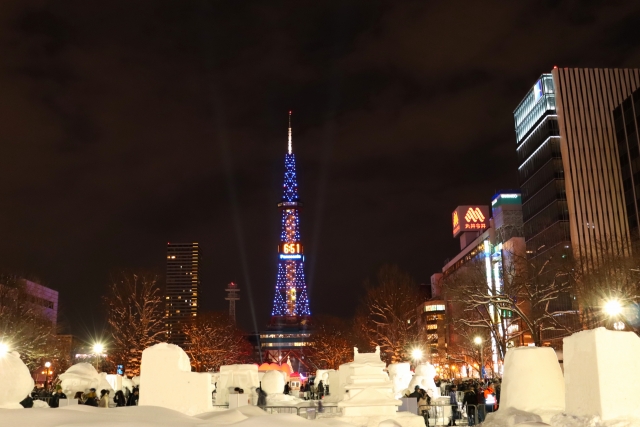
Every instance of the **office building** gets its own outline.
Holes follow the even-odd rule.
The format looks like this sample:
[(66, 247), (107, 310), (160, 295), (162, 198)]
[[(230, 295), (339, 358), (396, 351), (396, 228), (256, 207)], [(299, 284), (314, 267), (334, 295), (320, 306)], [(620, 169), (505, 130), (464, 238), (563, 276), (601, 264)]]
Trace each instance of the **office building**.
[(520, 184), (522, 193), (524, 232), (528, 254), (535, 256), (547, 251), (572, 252), (577, 256), (597, 264), (602, 255), (601, 248), (618, 255), (629, 254), (629, 226), (625, 211), (622, 178), (611, 111), (640, 86), (640, 69), (578, 69), (554, 67), (552, 72), (541, 76), (515, 110), (514, 114)]
[(613, 112), (613, 117), (619, 156), (623, 190), (630, 236), (634, 250), (640, 249), (637, 245), (640, 241), (640, 217), (638, 208), (640, 199), (640, 144), (638, 123), (640, 119), (640, 89), (634, 91), (632, 95), (625, 99)]
[[(468, 358), (469, 344), (468, 337), (460, 334), (459, 325), (451, 321), (443, 328), (440, 323), (441, 318), (460, 319), (468, 315), (460, 303), (452, 300), (449, 294), (454, 290), (446, 288), (454, 281), (446, 280), (470, 265), (481, 266), (483, 276), (486, 280), (487, 292), (491, 295), (498, 295), (503, 292), (504, 271), (509, 269), (514, 261), (514, 257), (525, 257), (525, 244), (522, 235), (522, 213), (521, 194), (516, 191), (510, 190), (500, 192), (492, 198), (491, 207), (484, 205), (471, 205), (459, 206), (452, 214), (453, 238), (460, 238), (460, 251), (455, 257), (446, 261), (441, 272), (431, 277), (433, 298), (429, 302), (420, 304), (419, 308), (424, 312), (422, 321), (426, 328), (432, 355), (437, 350), (440, 365), (456, 363)], [(511, 346), (527, 345), (531, 340), (531, 334), (521, 331), (520, 319), (513, 318), (511, 311), (489, 306), (489, 316), (494, 325), (504, 325), (505, 329), (495, 327), (501, 331), (506, 330), (509, 335), (504, 338)], [(492, 361), (487, 360), (487, 364), (498, 374), (502, 369), (502, 356), (494, 338), (490, 344), (492, 347)], [(456, 368), (461, 372), (462, 366), (470, 364), (472, 360), (464, 360), (464, 363)], [(444, 348), (446, 352), (446, 359), (442, 359)]]
[(185, 324), (194, 320), (198, 313), (199, 305), (198, 301), (200, 282), (200, 251), (198, 243), (167, 243), (166, 295), (165, 308), (166, 320), (165, 325), (167, 329), (167, 342), (179, 345), (185, 345), (185, 337), (181, 330)]

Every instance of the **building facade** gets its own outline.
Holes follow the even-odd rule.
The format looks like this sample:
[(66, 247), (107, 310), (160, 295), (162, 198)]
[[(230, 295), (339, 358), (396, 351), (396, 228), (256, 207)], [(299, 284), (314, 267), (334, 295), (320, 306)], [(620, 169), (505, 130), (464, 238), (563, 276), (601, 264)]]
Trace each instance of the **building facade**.
[(640, 121), (640, 89), (637, 89), (613, 111), (613, 118), (618, 149), (624, 196), (624, 200), (630, 236), (634, 250), (637, 250), (640, 239), (640, 216), (639, 212), (640, 198), (640, 143), (638, 122)]
[(515, 110), (514, 115), (520, 183), (522, 193), (524, 232), (528, 253), (534, 257), (549, 250), (568, 252), (597, 264), (602, 256), (602, 247), (615, 254), (629, 254), (629, 227), (624, 205), (623, 186), (612, 116), (613, 109), (640, 86), (640, 69), (578, 69), (554, 67), (551, 73), (542, 75)]
[[(473, 349), (474, 343), (469, 342), (469, 337), (460, 332), (459, 325), (453, 320), (464, 318), (468, 313), (464, 312), (462, 306), (451, 298), (452, 289), (447, 288), (456, 281), (450, 279), (473, 263), (475, 269), (481, 266), (487, 294), (498, 295), (503, 291), (503, 283), (505, 272), (512, 265), (514, 256), (525, 257), (525, 244), (522, 235), (523, 226), (521, 196), (517, 191), (510, 190), (497, 193), (492, 199), (490, 212), (489, 206), (460, 206), (452, 214), (453, 235), (460, 239), (460, 252), (454, 257), (446, 262), (441, 273), (437, 273), (432, 276), (432, 287), (437, 295), (442, 295), (427, 303), (421, 304), (427, 335), (431, 337), (429, 343), (433, 348), (437, 348), (442, 365), (442, 349), (446, 350), (447, 369), (452, 373), (473, 371), (472, 358), (463, 357)], [(503, 327), (495, 327), (495, 330), (505, 330), (517, 337), (513, 339), (505, 338), (514, 346), (524, 345), (530, 341), (530, 335), (520, 333), (519, 319), (512, 318), (512, 313), (492, 306), (488, 310), (492, 323)], [(486, 366), (490, 366), (495, 373), (500, 373), (502, 357), (494, 338), (486, 345), (491, 347), (491, 361), (487, 355)], [(440, 324), (440, 316), (446, 319), (445, 326)]]
[(165, 305), (165, 325), (167, 329), (167, 341), (181, 346), (185, 345), (186, 339), (182, 331), (183, 325), (196, 319), (199, 309), (199, 298), (200, 276), (199, 272), (201, 255), (198, 243), (167, 243), (167, 252), (166, 288)]

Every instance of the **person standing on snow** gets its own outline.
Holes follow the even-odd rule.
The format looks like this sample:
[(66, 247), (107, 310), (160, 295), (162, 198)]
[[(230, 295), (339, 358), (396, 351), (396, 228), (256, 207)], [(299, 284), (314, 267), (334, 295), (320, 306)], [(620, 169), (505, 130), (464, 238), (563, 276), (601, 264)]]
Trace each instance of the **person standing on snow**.
[(128, 401), (127, 402), (127, 406), (137, 406), (139, 397), (139, 390), (138, 388), (134, 388), (132, 393), (129, 397)]
[(57, 385), (53, 394), (50, 400), (49, 404), (51, 408), (58, 408), (59, 406), (59, 401), (62, 397), (62, 399), (66, 399), (67, 397), (62, 391), (61, 385)]
[(108, 408), (109, 406), (109, 391), (105, 389), (101, 390), (101, 395), (100, 400), (98, 406), (102, 408)]
[(287, 382), (284, 387), (284, 393), (285, 395), (289, 395), (290, 393), (290, 384), (291, 383)]
[(449, 393), (451, 409), (451, 417), (450, 421), (448, 425), (451, 426), (456, 426), (455, 420), (458, 419), (458, 409), (457, 392), (457, 388), (455, 384), (452, 384)]
[(126, 400), (124, 394), (122, 390), (118, 390), (115, 394), (114, 397), (114, 401), (116, 405), (116, 407), (122, 407), (126, 406)]

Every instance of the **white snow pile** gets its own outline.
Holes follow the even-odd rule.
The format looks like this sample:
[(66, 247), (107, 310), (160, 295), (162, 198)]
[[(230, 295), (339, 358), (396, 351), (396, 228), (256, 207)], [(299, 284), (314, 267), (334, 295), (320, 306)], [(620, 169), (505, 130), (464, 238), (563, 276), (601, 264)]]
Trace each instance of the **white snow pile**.
[(16, 351), (0, 355), (0, 408), (9, 408), (22, 409), (20, 403), (32, 390), (34, 386), (34, 381), (31, 376), (28, 368), (20, 358)]
[(578, 332), (564, 339), (564, 381), (553, 350), (548, 348), (522, 347), (509, 350), (505, 358), (505, 369), (499, 411), (488, 414), (483, 427), (540, 425), (549, 425), (557, 427), (640, 427), (640, 405), (637, 401), (635, 388), (640, 381), (640, 338), (632, 332), (609, 331), (603, 328), (591, 330)]
[(141, 366), (139, 406), (159, 406), (175, 410), (188, 415), (193, 415), (213, 410), (212, 401), (213, 386), (210, 373), (199, 373), (191, 372), (190, 360), (188, 356), (179, 346), (165, 343), (160, 343), (144, 350), (142, 354)]
[(262, 389), (266, 392), (268, 396), (274, 394), (282, 394), (284, 390), (285, 384), (285, 379), (282, 373), (279, 371), (272, 370), (265, 373), (261, 381), (261, 385)]
[(65, 394), (71, 398), (79, 391), (83, 393), (89, 391), (90, 388), (94, 388), (98, 391), (104, 389), (109, 390), (111, 395), (113, 395), (113, 389), (107, 379), (107, 373), (98, 373), (91, 363), (78, 363), (68, 368), (67, 371), (59, 376), (61, 382), (61, 386)]
[(436, 375), (436, 370), (434, 366), (429, 363), (416, 366), (415, 373), (409, 385), (408, 389), (412, 392), (417, 384), (428, 393), (431, 398), (437, 398), (441, 396), (440, 389), (436, 385), (434, 379)]
[(247, 406), (234, 410), (207, 413), (196, 416), (189, 416), (182, 413), (165, 408), (148, 406), (127, 407), (110, 409), (98, 408), (82, 405), (74, 405), (56, 409), (30, 409), (22, 411), (7, 409), (0, 409), (0, 425), (15, 427), (84, 427), (121, 427), (125, 426), (146, 427), (203, 427), (226, 426), (249, 427), (354, 427), (336, 419), (326, 419), (307, 420), (296, 415), (288, 414), (278, 414), (270, 415), (253, 406)]
[(387, 368), (390, 380), (393, 382), (393, 391), (395, 398), (401, 398), (409, 388), (413, 375), (411, 371), (409, 363), (393, 363), (389, 364)]

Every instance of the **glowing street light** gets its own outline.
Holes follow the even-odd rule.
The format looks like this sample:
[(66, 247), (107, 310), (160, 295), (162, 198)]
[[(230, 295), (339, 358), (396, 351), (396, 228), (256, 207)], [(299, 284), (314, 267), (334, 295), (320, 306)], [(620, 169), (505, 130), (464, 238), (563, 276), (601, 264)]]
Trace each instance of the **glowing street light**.
[(474, 339), (474, 343), (480, 347), (480, 358), (479, 356), (480, 362), (479, 373), (479, 377), (482, 378), (482, 372), (484, 365), (484, 360), (483, 356), (484, 354), (483, 341), (482, 337), (478, 336), (477, 335)]
[(103, 353), (104, 349), (104, 346), (100, 343), (95, 343), (93, 347), (93, 351), (96, 356), (96, 369), (99, 370), (99, 368), (100, 358)]
[(411, 354), (413, 359), (416, 361), (421, 361), (423, 356), (423, 352), (421, 349), (417, 348), (413, 349)]
[(2, 342), (0, 342), (0, 358), (9, 352), (9, 347), (6, 343)]
[(617, 316), (618, 315), (622, 312), (622, 306), (620, 302), (616, 299), (611, 299), (606, 302), (604, 306), (604, 311), (608, 316), (613, 317)]
[(44, 388), (45, 390), (48, 389), (49, 379), (49, 375), (51, 375), (52, 371), (50, 370), (51, 364), (51, 362), (47, 361), (44, 365), (46, 369), (45, 370), (44, 372), (46, 376), (45, 377), (45, 381)]

